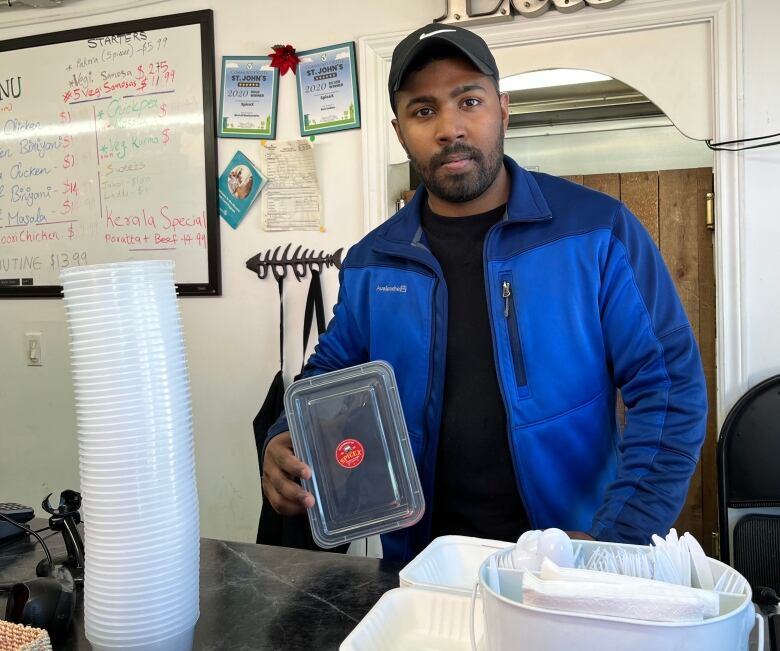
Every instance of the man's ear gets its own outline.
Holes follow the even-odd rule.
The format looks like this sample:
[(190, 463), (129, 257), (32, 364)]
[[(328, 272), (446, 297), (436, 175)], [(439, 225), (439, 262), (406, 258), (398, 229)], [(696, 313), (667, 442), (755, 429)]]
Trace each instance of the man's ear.
[(509, 98), (508, 93), (500, 93), (499, 96), (501, 115), (502, 113), (502, 121), (505, 133), (507, 131), (509, 122)]
[(405, 142), (400, 129), (399, 123), (397, 118), (392, 118), (391, 123), (395, 131), (397, 137), (402, 147), (406, 150)]

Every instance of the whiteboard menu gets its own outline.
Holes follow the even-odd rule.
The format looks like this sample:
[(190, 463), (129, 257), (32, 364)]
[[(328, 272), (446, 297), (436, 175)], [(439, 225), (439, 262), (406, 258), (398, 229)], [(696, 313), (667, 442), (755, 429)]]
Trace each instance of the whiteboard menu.
[(174, 259), (179, 294), (220, 294), (219, 228), (216, 193), (213, 30), (211, 11), (187, 13), (0, 42), (0, 297), (58, 296), (61, 292), (59, 274), (62, 268), (128, 260)]

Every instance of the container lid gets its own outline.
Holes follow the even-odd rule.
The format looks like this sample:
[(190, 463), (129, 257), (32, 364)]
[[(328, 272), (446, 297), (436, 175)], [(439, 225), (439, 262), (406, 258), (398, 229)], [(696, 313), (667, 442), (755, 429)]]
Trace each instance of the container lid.
[(295, 455), (312, 468), (311, 480), (302, 480), (303, 487), (315, 496), (315, 506), (308, 510), (313, 537), (319, 546), (329, 548), (357, 539), (410, 526), (419, 521), (424, 511), (424, 499), (402, 411), (393, 370), (386, 362), (375, 361), (300, 380), (290, 385), (285, 393), (285, 406)]

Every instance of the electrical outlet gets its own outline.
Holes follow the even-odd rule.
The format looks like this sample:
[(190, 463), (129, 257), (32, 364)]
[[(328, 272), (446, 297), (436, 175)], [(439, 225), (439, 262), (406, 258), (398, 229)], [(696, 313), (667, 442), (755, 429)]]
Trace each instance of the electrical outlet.
[(25, 336), (25, 354), (28, 366), (43, 366), (42, 333), (38, 332), (28, 332)]

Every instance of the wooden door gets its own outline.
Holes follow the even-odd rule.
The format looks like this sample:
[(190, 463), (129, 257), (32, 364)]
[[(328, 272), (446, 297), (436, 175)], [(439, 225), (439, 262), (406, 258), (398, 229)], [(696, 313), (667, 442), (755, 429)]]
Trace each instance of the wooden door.
[[(715, 392), (715, 286), (712, 233), (706, 226), (706, 194), (713, 191), (712, 168), (697, 168), (665, 171), (571, 176), (565, 178), (606, 193), (624, 202), (643, 224), (658, 246), (673, 278), (694, 330), (701, 351), (708, 390), (709, 409), (706, 438), (699, 463), (692, 479), (685, 507), (675, 526), (679, 533), (690, 531), (701, 543), (708, 555), (714, 556), (713, 533), (717, 531), (717, 502)], [(618, 408), (622, 418), (622, 402)]]

